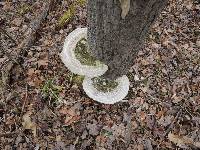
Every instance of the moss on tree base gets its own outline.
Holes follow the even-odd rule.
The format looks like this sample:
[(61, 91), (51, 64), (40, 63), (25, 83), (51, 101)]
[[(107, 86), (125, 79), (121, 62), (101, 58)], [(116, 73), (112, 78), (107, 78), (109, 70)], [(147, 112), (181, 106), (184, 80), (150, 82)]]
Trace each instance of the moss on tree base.
[(88, 51), (89, 48), (87, 47), (89, 47), (86, 39), (84, 38), (82, 38), (77, 44), (75, 50), (74, 49), (75, 56), (80, 62), (82, 65), (95, 66), (99, 66), (97, 65), (101, 64), (101, 62), (97, 60), (93, 57), (91, 55)]
[[(101, 62), (97, 60), (93, 57), (91, 55), (88, 51), (88, 47), (89, 47), (86, 39), (84, 38), (83, 38), (76, 44), (76, 48), (74, 50), (75, 55), (76, 59), (78, 59), (82, 65), (95, 66), (99, 66), (97, 65), (101, 64)], [(96, 89), (102, 92), (109, 92), (116, 88), (118, 85), (119, 84), (115, 81), (109, 80), (104, 79), (100, 77), (96, 77), (92, 79), (94, 84), (93, 84)]]

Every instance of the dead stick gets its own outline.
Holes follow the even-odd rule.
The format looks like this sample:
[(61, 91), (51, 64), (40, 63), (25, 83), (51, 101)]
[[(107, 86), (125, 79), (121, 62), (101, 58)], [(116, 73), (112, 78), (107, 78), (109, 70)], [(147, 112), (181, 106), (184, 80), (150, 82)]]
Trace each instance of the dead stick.
[(179, 110), (179, 111), (170, 125), (166, 131), (163, 136), (166, 136), (171, 130), (173, 128), (174, 124), (175, 123), (182, 112), (182, 109)]
[(8, 137), (19, 134), (19, 132), (12, 132), (8, 133), (0, 133), (0, 137)]
[[(42, 22), (46, 17), (50, 8), (53, 3), (53, 0), (49, 0), (43, 8), (43, 11), (39, 13), (38, 17), (32, 22), (31, 23), (29, 28), (25, 34), (24, 37), (24, 39), (18, 47), (14, 49), (16, 59), (17, 61), (21, 53), (27, 49), (27, 48), (31, 46), (32, 42), (33, 41), (34, 41), (35, 34), (40, 27), (42, 23)], [(4, 78), (3, 81), (4, 86), (6, 87), (6, 86), (9, 81), (9, 75), (14, 63), (11, 60), (10, 62), (6, 64), (2, 70), (3, 77), (1, 78)]]
[(25, 97), (22, 108), (20, 116), (20, 120), (22, 118), (25, 106), (27, 102), (28, 94), (28, 85), (26, 83), (26, 90)]
[(125, 137), (125, 141), (127, 145), (127, 149), (129, 147), (131, 140), (131, 135), (133, 130), (132, 125), (132, 118), (133, 106), (131, 106), (128, 108), (127, 115), (128, 115), (127, 122), (126, 132)]

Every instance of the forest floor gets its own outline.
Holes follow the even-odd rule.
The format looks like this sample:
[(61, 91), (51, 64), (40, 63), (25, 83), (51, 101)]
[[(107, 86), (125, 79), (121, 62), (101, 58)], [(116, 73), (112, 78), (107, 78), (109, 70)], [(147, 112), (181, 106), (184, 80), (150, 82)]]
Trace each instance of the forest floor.
[[(19, 1), (0, 1), (0, 60), (1, 76), (0, 81), (1, 85), (0, 114), (0, 149), (5, 150), (17, 149), (26, 150), (42, 150), (46, 149), (61, 150), (85, 149), (88, 150), (141, 150), (146, 149), (150, 150), (161, 149), (200, 149), (200, 5), (191, 0), (170, 0), (168, 6), (162, 13), (150, 32), (144, 49), (140, 51), (128, 75), (131, 82), (129, 93), (123, 102), (118, 103), (114, 105), (106, 105), (98, 103), (90, 99), (83, 91), (80, 78), (69, 72), (60, 59), (59, 54), (62, 50), (64, 39), (69, 33), (78, 27), (86, 27), (86, 10), (85, 5), (80, 4), (82, 1), (74, 5), (75, 1), (68, 1), (60, 0), (51, 7), (47, 15), (40, 25), (30, 44), (26, 49), (18, 47), (20, 43), (26, 39), (24, 35), (30, 27), (31, 22), (40, 15), (45, 1), (37, 0), (23, 0)], [(3, 70), (10, 61), (13, 64), (7, 75)], [(4, 76), (9, 75), (8, 83)], [(18, 56), (15, 52), (21, 50)]]

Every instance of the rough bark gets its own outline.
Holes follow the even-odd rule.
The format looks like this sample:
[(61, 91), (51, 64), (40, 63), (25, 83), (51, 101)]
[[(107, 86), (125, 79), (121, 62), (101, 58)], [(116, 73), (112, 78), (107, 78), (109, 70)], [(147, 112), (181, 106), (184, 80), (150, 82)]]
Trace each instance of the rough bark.
[(161, 11), (167, 4), (167, 0), (131, 0), (129, 10), (126, 16), (122, 18), (122, 12), (120, 0), (89, 0), (87, 5), (88, 9), (88, 40), (90, 48), (92, 55), (103, 62), (108, 65), (109, 69), (104, 76), (109, 79), (114, 79), (127, 73), (132, 64), (135, 57), (144, 44), (145, 39), (151, 26), (159, 15)]

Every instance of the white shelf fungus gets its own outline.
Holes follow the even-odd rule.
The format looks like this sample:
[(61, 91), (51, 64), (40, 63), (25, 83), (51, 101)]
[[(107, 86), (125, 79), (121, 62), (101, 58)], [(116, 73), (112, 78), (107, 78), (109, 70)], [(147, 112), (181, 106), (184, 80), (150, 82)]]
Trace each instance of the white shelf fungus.
[(74, 51), (78, 42), (82, 39), (85, 38), (86, 40), (87, 36), (87, 28), (77, 28), (69, 34), (65, 40), (63, 50), (60, 55), (63, 62), (68, 69), (72, 72), (79, 75), (83, 75), (89, 77), (95, 77), (103, 75), (108, 69), (107, 65), (101, 64), (103, 63), (98, 63), (98, 65), (94, 66), (90, 66), (81, 64), (81, 63), (76, 57)]
[(93, 82), (92, 78), (86, 76), (83, 82), (83, 88), (87, 95), (94, 100), (100, 102), (100, 103), (109, 104), (113, 104), (120, 101), (124, 99), (128, 93), (129, 89), (129, 85), (130, 85), (128, 77), (124, 75), (125, 76), (119, 77), (121, 78), (116, 79), (117, 84), (118, 83), (117, 87), (112, 90), (113, 91), (106, 92), (100, 91), (95, 88)]
[(83, 82), (83, 88), (87, 95), (94, 100), (95, 100), (101, 103), (108, 104), (113, 104), (122, 100), (125, 98), (128, 93), (129, 89), (129, 81), (128, 77), (124, 75), (116, 80), (117, 86), (113, 89), (112, 90), (107, 92), (96, 89), (94, 86), (92, 78), (97, 77), (102, 75), (108, 70), (108, 66), (101, 63), (98, 63), (98, 61), (95, 61), (94, 65), (86, 65), (81, 63), (79, 59), (77, 59), (75, 51), (78, 42), (82, 40), (83, 39), (87, 39), (87, 28), (78, 28), (69, 34), (65, 40), (63, 50), (60, 55), (63, 62), (68, 69), (72, 72), (79, 75), (84, 75), (85, 77), (84, 81)]

